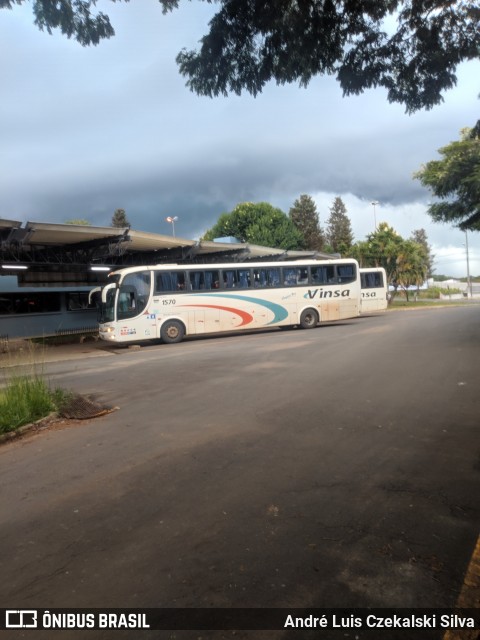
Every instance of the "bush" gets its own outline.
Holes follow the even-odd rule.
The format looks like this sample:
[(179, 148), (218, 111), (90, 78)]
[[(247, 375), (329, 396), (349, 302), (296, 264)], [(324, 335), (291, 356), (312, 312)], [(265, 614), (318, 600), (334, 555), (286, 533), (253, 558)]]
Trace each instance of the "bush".
[(441, 295), (451, 295), (461, 293), (461, 290), (457, 288), (447, 288), (436, 286), (432, 286), (434, 287), (429, 287), (426, 291), (422, 292), (425, 298), (439, 299)]
[(38, 375), (25, 375), (23, 376), (13, 376), (8, 380), (5, 388), (0, 391), (0, 434), (8, 432), (45, 417), (53, 411), (61, 409), (71, 395), (62, 389), (51, 390), (43, 377)]

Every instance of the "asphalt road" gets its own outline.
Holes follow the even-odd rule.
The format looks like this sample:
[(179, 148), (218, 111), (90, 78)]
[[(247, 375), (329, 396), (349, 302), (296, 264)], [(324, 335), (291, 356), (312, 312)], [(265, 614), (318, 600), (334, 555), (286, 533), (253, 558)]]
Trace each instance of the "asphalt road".
[[(95, 397), (119, 410), (101, 418), (67, 425), (0, 446), (0, 602), (7, 607), (452, 607), (457, 601), (479, 532), (480, 458), (479, 421), (480, 306), (386, 313), (308, 330), (276, 331), (186, 341), (178, 345), (152, 345), (137, 350), (117, 349), (110, 357), (79, 359), (46, 365), (51, 382)], [(10, 631), (8, 638), (183, 638), (232, 637), (232, 633), (146, 632), (46, 632)], [(247, 637), (290, 638), (311, 636), (279, 631)], [(364, 638), (352, 632), (337, 637)]]

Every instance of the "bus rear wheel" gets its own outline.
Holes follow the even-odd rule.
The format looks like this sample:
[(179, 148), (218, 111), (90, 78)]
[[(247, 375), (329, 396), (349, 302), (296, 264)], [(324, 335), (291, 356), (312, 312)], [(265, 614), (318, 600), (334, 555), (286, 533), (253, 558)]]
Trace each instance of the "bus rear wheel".
[(307, 309), (302, 312), (300, 319), (300, 324), (301, 328), (306, 329), (312, 328), (316, 326), (319, 321), (319, 317), (317, 312), (313, 309)]
[(160, 333), (161, 338), (164, 343), (176, 343), (180, 342), (183, 338), (185, 334), (185, 329), (182, 323), (177, 320), (171, 320), (167, 321), (162, 325)]

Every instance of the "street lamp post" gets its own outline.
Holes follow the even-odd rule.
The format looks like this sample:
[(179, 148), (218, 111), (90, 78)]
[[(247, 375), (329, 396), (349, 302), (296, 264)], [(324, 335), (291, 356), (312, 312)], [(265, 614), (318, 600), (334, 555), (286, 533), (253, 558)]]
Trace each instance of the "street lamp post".
[(373, 207), (374, 217), (375, 231), (377, 230), (376, 215), (376, 206), (380, 203), (377, 201), (372, 201), (371, 204)]
[(166, 221), (172, 224), (172, 232), (174, 238), (175, 236), (175, 221), (179, 220), (178, 219), (178, 216), (173, 216), (175, 217), (168, 216), (170, 217), (165, 218), (165, 222)]

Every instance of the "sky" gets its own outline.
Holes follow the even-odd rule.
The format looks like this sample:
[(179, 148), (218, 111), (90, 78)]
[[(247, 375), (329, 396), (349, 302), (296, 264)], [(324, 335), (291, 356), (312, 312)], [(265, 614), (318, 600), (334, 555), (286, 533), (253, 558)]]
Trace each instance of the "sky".
[[(174, 59), (182, 48), (195, 49), (216, 8), (214, 3), (181, 1), (180, 8), (165, 16), (155, 0), (123, 4), (99, 0), (97, 7), (109, 14), (116, 36), (88, 49), (58, 33), (41, 32), (34, 25), (30, 4), (15, 6), (13, 10), (0, 10), (0, 54), (3, 62), (0, 113), (0, 219), (57, 223), (81, 217), (96, 225), (110, 225), (114, 209), (124, 208), (133, 229), (171, 235), (173, 226), (164, 218), (177, 215), (176, 236), (197, 240), (216, 222), (220, 214), (231, 211), (239, 202), (268, 202), (286, 213), (302, 193), (314, 198), (323, 228), (336, 195), (343, 199), (356, 241), (362, 240), (384, 220), (406, 239), (415, 229), (425, 228), (435, 261), (435, 273), (459, 277), (467, 275), (466, 234), (450, 225), (434, 223), (426, 212), (432, 196), (412, 175), (426, 162), (439, 158), (438, 149), (459, 138), (460, 128), (474, 125), (480, 114), (480, 61), (467, 62), (457, 68), (458, 85), (444, 95), (444, 102), (432, 110), (406, 115), (404, 106), (389, 104), (384, 89), (369, 90), (360, 96), (342, 97), (341, 88), (333, 77), (316, 77), (307, 88), (270, 83), (259, 96), (199, 97), (189, 91)], [(468, 233), (470, 275), (480, 275), (480, 233)]]

